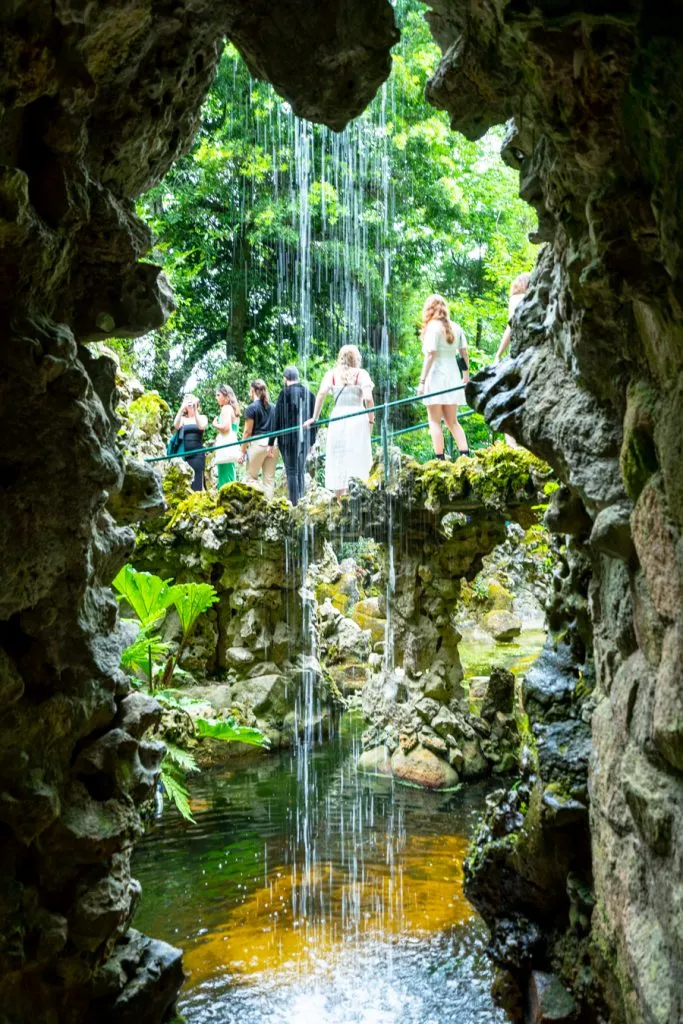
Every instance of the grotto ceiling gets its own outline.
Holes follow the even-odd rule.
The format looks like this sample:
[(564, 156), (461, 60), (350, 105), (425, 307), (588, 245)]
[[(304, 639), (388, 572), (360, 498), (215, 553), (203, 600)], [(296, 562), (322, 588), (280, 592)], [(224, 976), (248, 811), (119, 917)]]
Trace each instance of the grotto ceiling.
[[(366, 105), (388, 73), (395, 31), (391, 6), (383, 0), (240, 0), (114, 0), (6, 0), (0, 11), (0, 276), (3, 441), (0, 459), (3, 588), (0, 594), (0, 697), (0, 1021), (162, 1021), (182, 978), (177, 952), (127, 929), (139, 893), (129, 871), (130, 846), (141, 830), (137, 808), (151, 790), (161, 750), (142, 737), (157, 713), (152, 703), (128, 691), (118, 672), (117, 612), (107, 584), (132, 550), (133, 533), (110, 517), (105, 500), (122, 486), (124, 470), (117, 448), (112, 364), (89, 353), (87, 341), (142, 333), (161, 324), (174, 302), (159, 268), (141, 261), (151, 241), (132, 204), (190, 144), (225, 33), (238, 46), (253, 73), (269, 79), (300, 115), (340, 128)], [(453, 128), (471, 137), (511, 118), (502, 157), (519, 170), (521, 194), (538, 212), (539, 261), (513, 329), (512, 359), (482, 372), (470, 387), (470, 402), (555, 467), (563, 481), (550, 517), (582, 572), (567, 574), (589, 614), (573, 624), (577, 652), (594, 666), (595, 688), (589, 792), (594, 904), (589, 934), (576, 954), (591, 963), (594, 999), (614, 1021), (673, 1023), (683, 1014), (680, 970), (683, 936), (680, 872), (683, 847), (683, 548), (681, 199), (683, 48), (674, 4), (559, 0), (431, 0), (428, 17), (444, 57), (427, 90), (430, 102), (449, 111)], [(558, 926), (547, 940), (560, 956), (574, 940)], [(506, 914), (515, 915), (523, 891), (500, 896)], [(154, 505), (157, 485), (150, 475), (145, 501)]]

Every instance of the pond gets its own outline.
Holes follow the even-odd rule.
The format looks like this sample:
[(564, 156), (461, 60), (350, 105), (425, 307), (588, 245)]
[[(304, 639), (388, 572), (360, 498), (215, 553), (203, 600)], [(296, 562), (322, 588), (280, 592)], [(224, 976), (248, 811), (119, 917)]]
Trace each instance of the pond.
[(425, 1024), (501, 1024), (506, 1018), (493, 1004), (489, 992), (491, 969), (484, 955), (485, 928), (462, 893), (462, 864), (471, 831), (483, 804), (485, 789), (476, 785), (443, 795), (395, 786), (391, 780), (358, 775), (354, 768), (362, 725), (353, 715), (346, 715), (338, 737), (306, 754), (306, 786), (296, 753), (285, 753), (205, 773), (191, 784), (194, 827), (168, 809), (153, 823), (135, 855), (134, 874), (143, 883), (143, 898), (135, 923), (143, 930), (183, 948), (190, 977), (183, 991), (179, 1010), (191, 1024), (213, 1021), (257, 1024), (275, 1019), (288, 1024)]

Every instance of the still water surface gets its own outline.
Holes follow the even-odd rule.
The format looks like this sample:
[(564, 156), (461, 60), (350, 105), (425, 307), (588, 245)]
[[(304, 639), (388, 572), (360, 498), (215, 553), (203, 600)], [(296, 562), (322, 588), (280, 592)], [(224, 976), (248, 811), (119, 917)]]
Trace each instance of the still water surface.
[(197, 824), (189, 827), (170, 809), (152, 826), (136, 854), (134, 873), (142, 882), (144, 895), (135, 925), (184, 949), (189, 976), (179, 1008), (190, 1024), (213, 1021), (258, 1024), (275, 1019), (288, 1024), (500, 1024), (505, 1020), (489, 996), (490, 968), (483, 954), (484, 928), (462, 894), (462, 863), (471, 830), (483, 803), (483, 789), (472, 786), (455, 793), (437, 794), (394, 786), (390, 780), (360, 776), (354, 770), (360, 724), (347, 715), (338, 738), (313, 751), (312, 787), (305, 805), (305, 828), (294, 756), (287, 753), (226, 770), (205, 773), (192, 783), (192, 806)]

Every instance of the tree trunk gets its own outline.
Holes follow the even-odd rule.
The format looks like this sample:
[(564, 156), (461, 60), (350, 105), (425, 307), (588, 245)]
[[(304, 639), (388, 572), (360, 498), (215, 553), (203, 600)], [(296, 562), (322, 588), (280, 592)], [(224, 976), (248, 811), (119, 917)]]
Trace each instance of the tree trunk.
[(226, 356), (243, 364), (245, 355), (245, 338), (248, 324), (249, 304), (249, 294), (248, 283), (250, 248), (245, 226), (244, 225), (236, 237), (234, 245), (232, 282), (231, 291), (231, 313), (226, 346)]

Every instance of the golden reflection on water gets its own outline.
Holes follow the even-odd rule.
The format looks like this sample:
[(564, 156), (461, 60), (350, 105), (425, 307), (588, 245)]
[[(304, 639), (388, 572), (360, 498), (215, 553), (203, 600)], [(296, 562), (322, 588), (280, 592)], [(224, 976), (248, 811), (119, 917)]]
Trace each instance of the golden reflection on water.
[[(290, 866), (271, 869), (267, 885), (249, 894), (241, 904), (228, 910), (224, 921), (185, 951), (184, 965), (191, 973), (193, 986), (225, 972), (242, 977), (247, 982), (250, 976), (273, 971), (299, 971), (312, 965), (332, 969), (348, 942), (362, 942), (374, 937), (405, 937), (434, 934), (475, 916), (462, 891), (462, 862), (469, 842), (461, 835), (407, 836), (399, 852), (394, 851), (394, 866), (379, 857), (371, 863), (357, 864), (357, 870), (330, 862), (316, 865), (311, 883), (313, 910), (304, 921), (293, 918), (293, 888), (301, 889), (301, 875), (296, 877)], [(392, 848), (391, 838), (387, 837), (387, 850)]]

